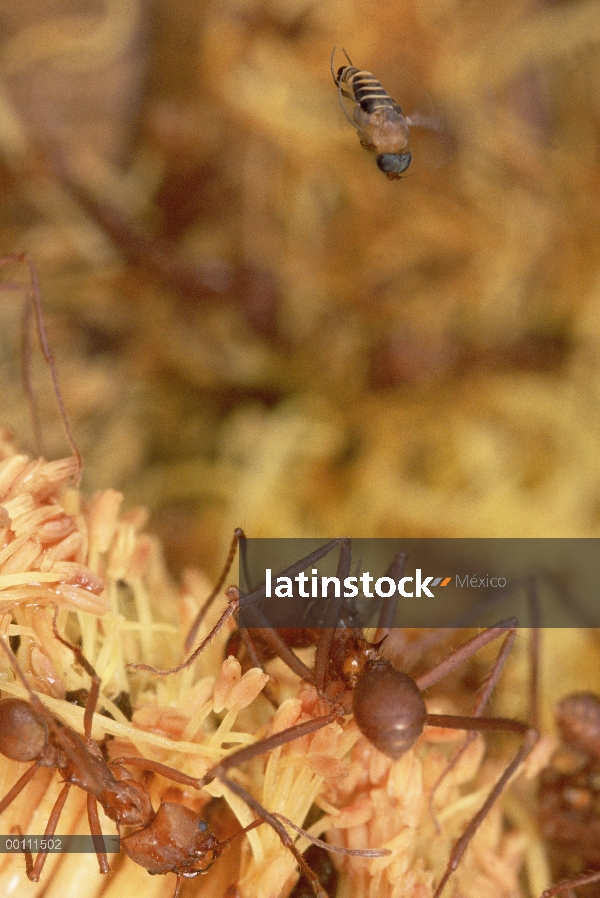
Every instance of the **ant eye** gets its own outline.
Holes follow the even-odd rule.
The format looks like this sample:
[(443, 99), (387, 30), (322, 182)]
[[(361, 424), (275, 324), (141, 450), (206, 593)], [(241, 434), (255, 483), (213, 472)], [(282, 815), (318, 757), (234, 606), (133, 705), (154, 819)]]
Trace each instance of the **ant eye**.
[(388, 173), (399, 174), (405, 171), (409, 166), (411, 162), (412, 156), (410, 152), (401, 154), (382, 154), (378, 155), (376, 161), (377, 165), (382, 172)]
[(203, 833), (207, 831), (208, 830), (208, 826), (206, 822), (202, 820), (201, 819), (198, 823), (198, 827), (199, 831)]

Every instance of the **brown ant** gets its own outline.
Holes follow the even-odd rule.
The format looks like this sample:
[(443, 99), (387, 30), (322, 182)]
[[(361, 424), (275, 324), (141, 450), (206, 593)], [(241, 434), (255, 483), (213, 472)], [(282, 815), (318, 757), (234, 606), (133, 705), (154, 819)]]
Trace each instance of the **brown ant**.
[[(265, 596), (267, 590), (262, 586), (243, 596), (235, 587), (227, 591), (228, 605), (209, 634), (186, 661), (169, 671), (160, 671), (145, 665), (131, 665), (161, 675), (177, 672), (190, 665), (231, 616), (243, 611), (247, 625), (253, 628), (245, 638), (252, 642), (251, 634), (257, 630), (261, 640), (303, 680), (313, 685), (330, 712), (311, 722), (323, 726), (340, 716), (352, 713), (360, 731), (380, 752), (397, 761), (414, 745), (426, 726), (481, 732), (513, 733), (522, 736), (522, 744), (453, 848), (445, 871), (432, 897), (439, 898), (447, 881), (458, 865), (475, 833), (515, 772), (531, 751), (538, 738), (538, 731), (527, 723), (503, 717), (483, 717), (482, 712), (496, 684), (516, 637), (517, 621), (513, 618), (480, 632), (427, 672), (414, 679), (396, 668), (380, 651), (390, 628), (394, 612), (393, 602), (385, 600), (380, 612), (375, 642), (369, 643), (357, 626), (339, 626), (342, 597), (328, 600), (321, 627), (308, 630), (316, 647), (314, 670), (307, 667), (268, 621), (257, 605)], [(427, 712), (422, 693), (472, 657), (482, 648), (500, 637), (505, 638), (472, 716), (436, 714)], [(313, 565), (338, 545), (340, 550), (336, 576), (341, 583), (350, 571), (351, 552), (350, 539), (334, 539), (285, 570), (281, 575), (291, 578)], [(388, 573), (395, 581), (402, 576), (406, 557), (400, 553), (394, 559)], [(289, 730), (269, 739), (275, 748), (288, 740)], [(244, 534), (236, 530), (228, 561), (230, 566), (233, 552)], [(191, 629), (196, 633), (198, 618)], [(218, 580), (221, 585), (227, 573)]]
[[(37, 451), (43, 454), (39, 415), (32, 385), (31, 370), (31, 317), (33, 312), (40, 347), (49, 370), (53, 391), (64, 431), (76, 463), (75, 482), (77, 486), (81, 478), (82, 466), (82, 459), (67, 416), (59, 386), (55, 361), (50, 348), (42, 306), (40, 284), (35, 266), (28, 253), (15, 253), (0, 257), (0, 268), (18, 264), (25, 264), (28, 268), (30, 288), (26, 291), (23, 310), (22, 337), (22, 379), (25, 392), (30, 406)], [(5, 284), (3, 287), (13, 286)]]
[[(28, 693), (30, 701), (12, 697), (0, 700), (0, 753), (13, 760), (35, 762), (20, 778), (0, 803), (1, 815), (32, 779), (40, 767), (56, 767), (66, 782), (51, 812), (45, 832), (47, 839), (54, 835), (71, 786), (75, 784), (87, 792), (87, 813), (101, 874), (110, 872), (103, 846), (97, 808), (99, 801), (107, 816), (121, 826), (136, 826), (137, 830), (121, 840), (122, 847), (134, 861), (155, 873), (175, 872), (178, 878), (175, 896), (179, 891), (181, 878), (197, 875), (206, 871), (222, 852), (230, 840), (221, 842), (214, 837), (196, 814), (181, 805), (163, 802), (155, 815), (147, 790), (118, 762), (106, 762), (98, 745), (91, 737), (93, 715), (99, 698), (100, 679), (79, 648), (65, 641), (56, 630), (56, 613), (53, 624), (55, 637), (71, 650), (92, 681), (85, 705), (83, 737), (51, 716), (36, 695), (30, 690), (20, 665), (1, 639), (0, 644)], [(38, 882), (48, 854), (41, 850), (35, 861), (26, 853), (27, 877), (34, 882)]]
[[(40, 767), (57, 768), (66, 782), (51, 812), (44, 835), (48, 839), (54, 835), (71, 786), (76, 784), (87, 793), (88, 820), (101, 874), (109, 872), (97, 810), (98, 801), (119, 830), (123, 825), (136, 828), (121, 839), (121, 846), (132, 860), (152, 874), (176, 873), (177, 879), (174, 898), (178, 897), (183, 879), (196, 877), (206, 872), (221, 855), (231, 840), (265, 822), (272, 826), (311, 882), (317, 897), (325, 896), (315, 876), (299, 853), (283, 824), (288, 825), (317, 844), (323, 845), (282, 816), (271, 814), (243, 788), (226, 776), (226, 770), (273, 748), (273, 737), (236, 751), (200, 778), (191, 777), (163, 764), (142, 758), (123, 757), (107, 762), (99, 746), (91, 737), (92, 723), (100, 692), (100, 679), (78, 646), (71, 644), (58, 633), (56, 622), (58, 611), (55, 607), (53, 627), (55, 637), (70, 650), (92, 680), (84, 711), (84, 737), (54, 718), (31, 689), (17, 660), (2, 638), (0, 644), (29, 695), (29, 701), (13, 697), (0, 701), (0, 753), (13, 760), (34, 762), (0, 802), (0, 814), (4, 812), (32, 779)], [(217, 777), (255, 812), (257, 819), (229, 839), (219, 840), (196, 813), (181, 804), (163, 801), (155, 813), (147, 789), (132, 777), (125, 766), (134, 766), (163, 776), (171, 781), (200, 789)], [(41, 850), (34, 861), (26, 851), (26, 870), (29, 880), (38, 882), (49, 851)], [(315, 731), (323, 725), (322, 718), (293, 727), (286, 735), (288, 741)], [(384, 850), (354, 851), (330, 848), (348, 854), (371, 857), (389, 853)], [(282, 744), (281, 736), (276, 736), (277, 745)], [(335, 719), (330, 714), (325, 723)]]
[[(550, 766), (543, 771), (540, 778), (539, 805), (540, 829), (552, 848), (553, 858), (563, 873), (576, 874), (544, 891), (542, 898), (550, 898), (573, 889), (600, 882), (600, 698), (592, 693), (576, 693), (561, 699), (556, 710), (556, 720), (564, 745), (555, 755)], [(599, 891), (583, 889), (582, 894), (597, 895)]]

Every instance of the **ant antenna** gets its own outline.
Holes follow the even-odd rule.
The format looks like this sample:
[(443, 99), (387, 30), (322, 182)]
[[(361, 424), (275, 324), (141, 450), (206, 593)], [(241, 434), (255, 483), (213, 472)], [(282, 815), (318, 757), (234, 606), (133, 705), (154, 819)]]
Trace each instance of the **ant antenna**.
[(81, 455), (72, 431), (63, 401), (59, 385), (55, 361), (49, 344), (41, 300), (41, 290), (35, 266), (29, 254), (24, 252), (0, 257), (0, 268), (10, 264), (24, 263), (29, 267), (30, 289), (27, 290), (23, 316), (22, 335), (22, 373), (23, 387), (30, 405), (37, 452), (43, 455), (41, 428), (38, 409), (31, 381), (31, 341), (30, 328), (31, 314), (33, 310), (41, 350), (49, 369), (52, 387), (65, 434), (76, 463), (75, 486), (79, 485), (83, 467)]

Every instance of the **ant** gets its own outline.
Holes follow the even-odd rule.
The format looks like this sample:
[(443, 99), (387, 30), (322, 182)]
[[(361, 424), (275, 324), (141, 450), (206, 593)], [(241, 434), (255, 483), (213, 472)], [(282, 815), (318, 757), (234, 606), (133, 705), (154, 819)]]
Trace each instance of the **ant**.
[[(220, 841), (208, 831), (206, 824), (190, 810), (178, 804), (163, 802), (155, 814), (147, 790), (118, 762), (107, 763), (98, 745), (91, 737), (92, 722), (100, 691), (100, 679), (79, 648), (62, 638), (56, 629), (56, 608), (52, 627), (55, 637), (72, 651), (76, 659), (91, 678), (91, 687), (84, 707), (84, 737), (51, 716), (35, 693), (30, 689), (18, 661), (2, 639), (0, 644), (29, 695), (29, 702), (13, 696), (0, 701), (0, 753), (14, 761), (34, 761), (0, 803), (1, 815), (32, 779), (40, 767), (54, 767), (61, 771), (65, 784), (51, 812), (45, 832), (47, 839), (54, 835), (71, 786), (75, 784), (87, 792), (87, 815), (101, 874), (110, 872), (103, 846), (97, 807), (99, 801), (107, 816), (121, 826), (135, 826), (138, 830), (120, 840), (125, 852), (137, 863), (154, 873), (176, 872), (178, 878), (175, 895), (179, 894), (181, 878), (200, 875), (205, 872), (220, 855), (230, 840)], [(39, 881), (48, 853), (41, 850), (34, 863), (30, 853), (26, 853), (27, 878), (35, 882)], [(168, 839), (169, 833), (176, 833), (177, 844)]]
[[(74, 482), (77, 487), (81, 479), (82, 469), (82, 459), (69, 422), (59, 386), (55, 361), (49, 345), (41, 299), (41, 290), (36, 268), (30, 256), (26, 252), (0, 256), (0, 268), (18, 264), (26, 264), (28, 271), (30, 288), (26, 290), (23, 308), (22, 335), (22, 378), (24, 390), (30, 406), (37, 450), (41, 455), (43, 444), (38, 410), (32, 386), (31, 367), (31, 317), (33, 312), (40, 347), (50, 373), (51, 383), (63, 428), (75, 462)], [(4, 288), (14, 285), (4, 284)]]
[[(576, 888), (587, 886), (600, 882), (600, 818), (599, 814), (600, 734), (600, 698), (592, 693), (576, 693), (567, 696), (560, 701), (555, 712), (556, 722), (564, 744), (556, 753), (550, 766), (543, 771), (540, 778), (539, 813), (541, 831), (552, 847), (554, 859), (562, 866), (562, 873), (587, 870), (564, 880), (544, 891), (542, 898), (550, 898)], [(582, 894), (597, 895), (597, 890), (583, 890)]]
[[(228, 605), (211, 631), (189, 658), (177, 667), (167, 671), (160, 671), (145, 665), (131, 665), (159, 675), (166, 675), (183, 669), (191, 664), (232, 615), (243, 612), (248, 627), (244, 639), (256, 659), (258, 653), (252, 647), (252, 635), (257, 631), (262, 642), (305, 682), (313, 686), (328, 712), (312, 722), (321, 726), (352, 713), (359, 730), (381, 753), (396, 761), (414, 745), (426, 726), (480, 732), (513, 733), (522, 737), (521, 745), (454, 846), (444, 873), (432, 897), (439, 898), (449, 878), (458, 865), (475, 833), (515, 772), (528, 755), (539, 738), (537, 730), (527, 723), (508, 718), (482, 716), (516, 638), (517, 622), (513, 617), (481, 632), (454, 651), (430, 670), (414, 679), (397, 668), (380, 653), (394, 617), (394, 603), (386, 599), (380, 611), (374, 643), (368, 642), (358, 627), (351, 623), (340, 626), (343, 601), (341, 594), (328, 598), (320, 627), (300, 631), (317, 645), (313, 670), (297, 656), (277, 630), (270, 626), (258, 604), (267, 594), (263, 585), (244, 595), (234, 587), (227, 590)], [(504, 641), (471, 716), (436, 714), (427, 712), (422, 693), (472, 657), (485, 646), (502, 636)], [(292, 578), (339, 546), (339, 557), (336, 574), (338, 583), (343, 582), (351, 567), (351, 544), (349, 538), (331, 540), (282, 572), (282, 576)], [(397, 580), (402, 576), (407, 556), (400, 552), (392, 562), (387, 575)], [(229, 566), (238, 543), (243, 546), (243, 532), (238, 530), (234, 535), (228, 561)], [(284, 731), (270, 740), (274, 748), (286, 742), (291, 732)], [(198, 617), (190, 632), (196, 634)], [(214, 589), (206, 603), (214, 599)], [(202, 617), (206, 610), (206, 604), (198, 616)], [(224, 583), (226, 572), (218, 581)]]
[[(0, 701), (0, 753), (13, 760), (34, 762), (0, 802), (0, 814), (4, 812), (33, 778), (40, 766), (59, 769), (65, 783), (51, 812), (44, 835), (48, 839), (54, 835), (71, 786), (75, 784), (86, 792), (88, 820), (101, 874), (109, 872), (98, 815), (97, 803), (118, 826), (136, 827), (121, 839), (121, 846), (132, 860), (152, 874), (175, 873), (177, 877), (174, 898), (178, 898), (183, 879), (196, 877), (206, 872), (235, 838), (266, 822), (273, 827), (310, 881), (318, 898), (326, 898), (315, 876), (299, 853), (283, 824), (287, 824), (317, 844), (322, 844), (280, 815), (272, 815), (242, 787), (226, 776), (226, 770), (273, 748), (273, 737), (238, 750), (208, 771), (202, 778), (191, 777), (163, 764), (143, 758), (121, 757), (107, 763), (98, 744), (91, 737), (92, 723), (100, 692), (100, 679), (79, 648), (62, 637), (57, 630), (58, 608), (54, 608), (53, 627), (54, 637), (72, 651), (77, 661), (91, 678), (91, 685), (85, 704), (83, 737), (51, 715), (28, 684), (21, 666), (2, 638), (0, 644), (28, 695), (29, 701), (13, 697)], [(200, 789), (217, 777), (256, 813), (255, 820), (228, 839), (219, 840), (197, 814), (181, 804), (162, 801), (158, 811), (154, 812), (148, 790), (129, 773), (127, 766), (133, 766), (162, 776), (174, 782)], [(30, 852), (25, 853), (27, 877), (38, 882), (48, 854), (48, 849), (40, 851), (34, 863)], [(293, 727), (288, 740), (310, 733), (323, 726), (322, 719)], [(360, 850), (336, 849), (342, 853), (371, 857), (389, 853), (384, 850)]]

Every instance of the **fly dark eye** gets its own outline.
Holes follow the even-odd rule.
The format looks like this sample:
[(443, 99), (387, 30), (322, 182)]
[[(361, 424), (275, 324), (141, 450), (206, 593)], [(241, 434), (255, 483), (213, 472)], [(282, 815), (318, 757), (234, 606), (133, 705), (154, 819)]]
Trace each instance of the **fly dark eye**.
[(198, 828), (200, 832), (204, 833), (208, 830), (208, 826), (206, 822), (202, 820), (198, 820)]
[(382, 154), (378, 155), (376, 161), (377, 165), (382, 172), (387, 173), (399, 174), (405, 171), (409, 166), (411, 162), (412, 156), (410, 152), (401, 154)]

